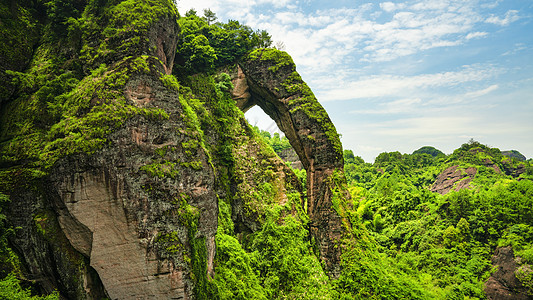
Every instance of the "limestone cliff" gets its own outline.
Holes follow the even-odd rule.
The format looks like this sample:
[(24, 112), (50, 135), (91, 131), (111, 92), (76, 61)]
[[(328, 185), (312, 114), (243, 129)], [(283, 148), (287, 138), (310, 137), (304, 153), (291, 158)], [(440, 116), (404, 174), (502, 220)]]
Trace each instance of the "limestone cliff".
[[(28, 68), (13, 68), (14, 60), (1, 68), (15, 70), (9, 74), (16, 88), (0, 91), (11, 96), (3, 98), (0, 117), (0, 166), (1, 192), (9, 196), (8, 218), (11, 225), (18, 228), (11, 242), (24, 264), (24, 276), (47, 293), (56, 290), (67, 299), (207, 299), (219, 293), (213, 283), (217, 266), (217, 238), (226, 235), (238, 238), (243, 245), (250, 244), (269, 218), (282, 225), (294, 219), (305, 234), (308, 228), (320, 259), (332, 277), (339, 277), (343, 240), (349, 237), (350, 224), (343, 209), (350, 200), (345, 185), (341, 144), (330, 119), (296, 71), (294, 63), (286, 53), (272, 49), (255, 51), (225, 69), (234, 80), (233, 88), (225, 75), (202, 74), (183, 76), (179, 82), (172, 72), (178, 38), (177, 12), (172, 2), (167, 0), (119, 1), (102, 1), (75, 2), (84, 10), (80, 17), (71, 21), (68, 39), (45, 31), (34, 53), (23, 53), (21, 61), (29, 62)], [(274, 119), (287, 136), (307, 171), (307, 196), (297, 177), (253, 131), (244, 118), (243, 111), (257, 104)], [(317, 279), (323, 272), (319, 267), (314, 271)], [(304, 254), (316, 260), (304, 247)], [(49, 19), (42, 26), (53, 25)]]

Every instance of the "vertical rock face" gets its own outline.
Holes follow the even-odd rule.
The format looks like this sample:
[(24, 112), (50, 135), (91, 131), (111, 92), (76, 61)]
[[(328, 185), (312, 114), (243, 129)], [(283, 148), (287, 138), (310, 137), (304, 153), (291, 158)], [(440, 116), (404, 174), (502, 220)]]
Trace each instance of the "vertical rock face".
[[(214, 190), (214, 180), (213, 171), (202, 148), (198, 147), (187, 154), (182, 150), (187, 143), (197, 143), (196, 137), (183, 132), (187, 125), (177, 93), (173, 93), (149, 75), (134, 76), (126, 86), (125, 92), (138, 89), (137, 95), (143, 94), (144, 102), (132, 102), (138, 106), (163, 108), (169, 115), (168, 120), (154, 120), (144, 117), (132, 118), (122, 128), (110, 136), (110, 145), (91, 156), (72, 156), (56, 165), (50, 177), (51, 185), (56, 193), (59, 223), (72, 245), (89, 259), (91, 267), (95, 269), (110, 297), (116, 299), (152, 298), (156, 299), (187, 298), (193, 295), (192, 267), (184, 261), (184, 256), (189, 256), (196, 239), (205, 239), (208, 269), (213, 270), (214, 238), (217, 226), (217, 200)], [(198, 211), (198, 215), (186, 216), (185, 210), (191, 208)], [(197, 222), (197, 231), (191, 228), (190, 221)]]
[(296, 71), (293, 61), (286, 53), (272, 49), (265, 49), (253, 52), (244, 60), (240, 62), (236, 71), (233, 75), (235, 88), (233, 94), (238, 106), (244, 111), (255, 105), (260, 106), (277, 124), (279, 128), (283, 131), (298, 155), (300, 160), (307, 172), (307, 209), (311, 222), (310, 226), (311, 233), (316, 240), (322, 259), (333, 276), (337, 276), (341, 250), (339, 244), (344, 229), (340, 213), (333, 208), (334, 197), (349, 198), (348, 194), (337, 186), (344, 180), (343, 171), (343, 158), (341, 144), (335, 129), (331, 121), (308, 87)]
[[(177, 91), (167, 87), (161, 79), (166, 70), (157, 59), (146, 58), (147, 69), (131, 71), (122, 90), (125, 103), (130, 110), (140, 109), (140, 113), (128, 118), (123, 125), (108, 136), (106, 146), (91, 155), (81, 154), (70, 155), (56, 162), (44, 179), (46, 190), (43, 207), (55, 208), (52, 214), (60, 226), (53, 236), (65, 234), (62, 242), (72, 246), (76, 262), (64, 268), (81, 268), (78, 263), (85, 260), (85, 279), (95, 271), (101, 284), (99, 289), (88, 283), (85, 290), (75, 287), (65, 289), (70, 298), (101, 298), (104, 292), (111, 299), (193, 299), (197, 282), (193, 275), (206, 278), (208, 272), (212, 274), (215, 251), (214, 237), (217, 229), (218, 210), (214, 184), (214, 174), (197, 129), (180, 102)], [(36, 242), (20, 243), (22, 255), (34, 268), (35, 277), (41, 275), (67, 281), (71, 274), (58, 274), (42, 269), (46, 264), (47, 257), (33, 258)], [(35, 207), (30, 195), (12, 202), (14, 212), (24, 203)], [(34, 212), (21, 212), (21, 218), (30, 219), (39, 212), (36, 208)], [(205, 260), (204, 264), (194, 268), (196, 260)], [(90, 103), (97, 103), (105, 99), (91, 98)], [(100, 293), (88, 293), (91, 288)], [(123, 64), (134, 64), (134, 59)], [(136, 70), (128, 67), (124, 70)], [(52, 282), (50, 286), (59, 286)]]
[(493, 300), (524, 300), (533, 299), (533, 296), (528, 295), (528, 289), (522, 285), (516, 276), (515, 273), (518, 268), (518, 265), (515, 260), (514, 253), (511, 247), (505, 247), (497, 248), (493, 257), (492, 258), (492, 265), (498, 267), (497, 271), (491, 275), (485, 284), (485, 292), (488, 299)]
[[(18, 194), (12, 190), (7, 191), (11, 195), (10, 222), (23, 228), (13, 240), (28, 268), (30, 278), (37, 280), (47, 293), (57, 289), (68, 299), (194, 299), (202, 280), (213, 274), (218, 211), (214, 171), (202, 141), (201, 133), (186, 103), (180, 101), (176, 79), (165, 76), (171, 73), (179, 30), (173, 4), (169, 1), (161, 1), (137, 11), (133, 16), (143, 20), (130, 20), (131, 24), (120, 18), (133, 2), (124, 1), (104, 7), (107, 14), (100, 15), (102, 8), (87, 9), (87, 22), (98, 22), (98, 26), (88, 26), (84, 34), (83, 67), (93, 71), (66, 96), (60, 123), (51, 125), (50, 131), (36, 147), (42, 163), (45, 159), (49, 162), (27, 192)], [(112, 25), (112, 34), (101, 32), (106, 25)], [(13, 105), (11, 109), (24, 109), (23, 103)], [(9, 111), (2, 116), (2, 121), (6, 120)], [(18, 178), (17, 171), (9, 175)]]
[(281, 159), (286, 162), (290, 163), (292, 168), (302, 170), (303, 166), (299, 159), (298, 155), (296, 153), (293, 148), (288, 148), (290, 149), (285, 149), (278, 153)]
[(28, 175), (17, 171), (17, 182), (13, 183), (19, 187), (11, 191), (11, 200), (12, 204), (9, 208), (9, 221), (17, 230), (11, 241), (27, 266), (26, 278), (35, 282), (44, 293), (50, 293), (58, 289), (63, 297), (69, 299), (102, 299), (108, 297), (97, 272), (89, 266), (89, 259), (74, 249), (58, 224), (55, 211), (46, 194), (47, 186), (39, 182), (26, 181)]

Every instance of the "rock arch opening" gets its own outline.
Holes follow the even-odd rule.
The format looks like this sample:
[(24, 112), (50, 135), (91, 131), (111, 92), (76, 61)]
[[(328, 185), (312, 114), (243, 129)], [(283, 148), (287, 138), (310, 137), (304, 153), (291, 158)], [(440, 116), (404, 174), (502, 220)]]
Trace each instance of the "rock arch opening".
[(278, 127), (274, 120), (269, 116), (258, 106), (253, 106), (245, 113), (245, 117), (249, 124), (260, 131), (260, 134), (268, 139), (270, 145), (276, 153), (285, 163), (289, 163), (292, 168), (300, 170), (304, 169), (302, 164), (296, 152), (283, 132)]
[(315, 239), (321, 258), (325, 262), (326, 268), (334, 278), (341, 272), (339, 266), (341, 250), (342, 236), (349, 222), (342, 222), (343, 214), (332, 203), (333, 198), (349, 198), (349, 194), (342, 185), (344, 180), (342, 147), (337, 133), (329, 117), (309, 88), (296, 71), (296, 67), (287, 53), (272, 49), (261, 49), (251, 53), (247, 58), (236, 65), (231, 75), (233, 85), (232, 96), (239, 108), (245, 113), (253, 107), (258, 106), (273, 120), (289, 140), (307, 173), (307, 211), (310, 218), (310, 233)]

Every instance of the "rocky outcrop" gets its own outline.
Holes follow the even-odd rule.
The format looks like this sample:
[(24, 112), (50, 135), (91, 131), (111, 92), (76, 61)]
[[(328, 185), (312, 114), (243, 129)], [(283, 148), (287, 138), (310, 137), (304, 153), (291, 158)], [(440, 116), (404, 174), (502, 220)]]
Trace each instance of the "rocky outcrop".
[(492, 258), (492, 265), (497, 267), (497, 271), (491, 275), (485, 284), (485, 293), (488, 299), (493, 300), (524, 300), (533, 299), (533, 296), (528, 295), (527, 290), (522, 284), (516, 276), (515, 273), (519, 266), (518, 265), (514, 256), (514, 252), (510, 246), (497, 248), (493, 257)]
[(345, 181), (343, 174), (343, 160), (342, 149), (339, 138), (331, 121), (308, 87), (296, 71), (291, 58), (286, 53), (273, 49), (264, 49), (252, 52), (249, 56), (238, 64), (232, 75), (234, 85), (233, 96), (241, 110), (245, 111), (257, 104), (274, 120), (285, 135), (298, 155), (303, 166), (307, 172), (307, 209), (310, 219), (310, 230), (317, 243), (321, 257), (328, 269), (334, 277), (338, 275), (341, 250), (340, 243), (344, 229), (341, 215), (333, 208), (333, 198), (337, 197), (345, 199), (350, 197), (344, 189), (338, 187)]
[(502, 151), (501, 154), (508, 157), (517, 159), (519, 161), (526, 161), (527, 158), (522, 154), (519, 151), (515, 150), (509, 150), (507, 151)]
[(435, 182), (430, 189), (432, 192), (436, 192), (440, 194), (446, 194), (452, 191), (458, 191), (462, 189), (468, 189), (470, 183), (477, 173), (477, 169), (473, 167), (462, 169), (456, 165), (448, 168), (438, 175)]
[(499, 166), (495, 163), (491, 160), (493, 159), (485, 158), (487, 159), (483, 159), (481, 163), (486, 167), (489, 168), (493, 169), (496, 173), (500, 174), (502, 173)]
[(301, 170), (303, 169), (303, 165), (300, 160), (296, 152), (291, 148), (287, 148), (289, 149), (284, 149), (279, 152), (278, 154), (281, 159), (286, 162), (290, 163), (292, 168)]
[[(0, 115), (1, 129), (0, 191), (12, 199), (7, 212), (10, 224), (20, 228), (11, 240), (26, 268), (25, 275), (48, 293), (56, 289), (66, 299), (206, 299), (215, 268), (217, 230), (246, 240), (262, 229), (268, 216), (281, 225), (287, 215), (308, 225), (316, 247), (331, 276), (338, 277), (344, 235), (350, 227), (343, 210), (349, 198), (345, 185), (342, 150), (337, 133), (325, 111), (295, 70), (294, 63), (286, 53), (271, 49), (255, 51), (234, 68), (235, 87), (232, 94), (242, 111), (259, 104), (278, 124), (288, 137), (307, 173), (307, 197), (303, 196), (300, 180), (271, 149), (261, 144), (224, 88), (214, 82), (212, 76), (199, 74), (182, 79), (189, 85), (185, 88), (171, 75), (178, 33), (177, 14), (172, 1), (114, 1), (97, 6), (95, 1), (86, 6), (83, 15), (84, 26), (72, 26), (71, 30), (79, 30), (79, 45), (68, 49), (69, 58), (62, 57), (57, 45), (42, 43), (36, 51), (43, 55), (33, 59), (27, 78), (41, 80), (3, 108)], [(308, 222), (302, 205), (307, 200)], [(43, 85), (39, 98), (33, 94)], [(279, 208), (272, 217), (272, 206)]]
[[(80, 154), (70, 155), (56, 163), (45, 178), (47, 189), (45, 196), (61, 229), (57, 234), (64, 234), (70, 245), (82, 255), (79, 259), (88, 261), (85, 272), (96, 271), (106, 293), (111, 299), (186, 299), (193, 298), (196, 281), (193, 274), (201, 278), (212, 272), (215, 252), (214, 238), (217, 227), (217, 198), (215, 193), (213, 169), (204, 150), (200, 145), (198, 132), (185, 130), (193, 130), (176, 91), (169, 88), (159, 79), (165, 71), (162, 65), (157, 65), (157, 60), (149, 60), (150, 71), (135, 71), (128, 74), (128, 80), (123, 89), (125, 99), (131, 108), (163, 110), (168, 116), (138, 115), (130, 118), (107, 138), (107, 146), (92, 155)], [(44, 261), (33, 261), (30, 255), (36, 244), (28, 243), (21, 246), (22, 254), (26, 261), (35, 268), (36, 278), (41, 271)], [(31, 203), (31, 199), (23, 198), (12, 201), (13, 211), (23, 203)], [(195, 260), (205, 259), (206, 264), (195, 269)], [(80, 295), (74, 298), (98, 298), (87, 293)], [(67, 280), (60, 274), (55, 276), (57, 281)], [(91, 102), (96, 103), (105, 99), (93, 98)], [(23, 217), (31, 219), (32, 215), (28, 213)]]
[(8, 210), (8, 220), (13, 227), (17, 228), (16, 234), (11, 237), (11, 242), (16, 251), (25, 263), (26, 269), (25, 278), (35, 283), (42, 293), (51, 293), (57, 289), (65, 299), (103, 299), (108, 297), (104, 287), (97, 272), (89, 266), (89, 259), (73, 248), (58, 223), (57, 216), (52, 204), (46, 196), (48, 186), (42, 182), (37, 182), (31, 179), (31, 174), (22, 170), (13, 169), (14, 180), (10, 192), (11, 204)]
[[(141, 11), (151, 17), (135, 23), (140, 29), (125, 23), (117, 24), (114, 15), (92, 16), (100, 22), (100, 27), (87, 27), (95, 32), (85, 32), (86, 43), (84, 67), (91, 71), (94, 65), (106, 64), (80, 82), (66, 97), (61, 123), (53, 125), (37, 151), (49, 160), (46, 166), (41, 158), (34, 171), (39, 174), (26, 193), (17, 193), (21, 188), (5, 190), (11, 197), (9, 216), (11, 224), (22, 228), (12, 240), (28, 268), (28, 277), (37, 280), (46, 293), (58, 289), (62, 296), (71, 299), (194, 299), (209, 276), (213, 276), (218, 210), (214, 170), (202, 142), (201, 133), (188, 107), (179, 99), (176, 80), (165, 76), (171, 73), (179, 28), (176, 21), (177, 12), (165, 12), (174, 7), (171, 2), (163, 2)], [(106, 17), (117, 34), (108, 38), (101, 37)], [(16, 172), (28, 172), (28, 165), (21, 165), (9, 176), (16, 176)], [(12, 110), (25, 109), (23, 103), (10, 106)], [(132, 1), (124, 1), (116, 6), (129, 5)], [(100, 51), (112, 46), (115, 51)], [(116, 9), (109, 3), (108, 11)], [(139, 12), (136, 17), (147, 17)], [(18, 141), (9, 141), (15, 146)]]
[[(201, 147), (190, 149), (190, 154), (184, 153), (183, 147), (189, 143), (197, 143), (197, 136), (184, 133), (182, 129), (188, 127), (178, 96), (153, 77), (146, 75), (133, 75), (125, 88), (126, 92), (130, 90), (149, 91), (144, 98), (151, 101), (133, 102), (138, 106), (163, 108), (169, 115), (168, 120), (153, 120), (141, 117), (131, 119), (122, 128), (111, 135), (109, 139), (111, 144), (90, 157), (72, 156), (56, 165), (49, 179), (56, 198), (59, 223), (72, 245), (90, 259), (90, 266), (96, 270), (111, 298), (146, 298), (165, 299), (173, 297), (189, 298), (193, 296), (194, 281), (190, 278), (194, 268), (183, 260), (185, 256), (192, 257), (193, 247), (198, 240), (206, 244), (207, 270), (213, 271), (214, 237), (217, 226), (217, 200), (214, 190), (214, 175), (206, 154)], [(190, 222), (197, 222), (197, 229), (192, 228)], [(194, 211), (194, 215), (187, 215), (190, 208)]]
[(503, 171), (504, 171), (506, 175), (509, 175), (515, 178), (521, 177), (519, 176), (523, 174), (527, 171), (526, 170), (525, 166), (523, 163), (515, 164), (510, 160), (505, 158), (502, 162)]

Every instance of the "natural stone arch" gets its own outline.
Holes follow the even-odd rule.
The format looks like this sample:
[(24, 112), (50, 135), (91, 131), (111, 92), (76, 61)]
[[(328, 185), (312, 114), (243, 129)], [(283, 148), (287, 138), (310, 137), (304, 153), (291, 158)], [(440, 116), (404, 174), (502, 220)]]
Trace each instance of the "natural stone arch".
[(341, 198), (347, 200), (349, 195), (342, 184), (344, 180), (342, 147), (337, 132), (325, 110), (318, 102), (310, 89), (296, 71), (295, 65), (288, 54), (274, 49), (261, 49), (253, 52), (236, 66), (232, 75), (234, 87), (232, 95), (240, 109), (245, 112), (256, 104), (273, 119), (289, 140), (307, 172), (307, 209), (310, 220), (310, 231), (316, 242), (319, 249), (321, 258), (325, 263), (328, 270), (333, 277), (338, 277), (341, 249), (341, 238), (344, 231), (348, 222), (343, 222), (340, 214), (334, 207), (334, 197)]

